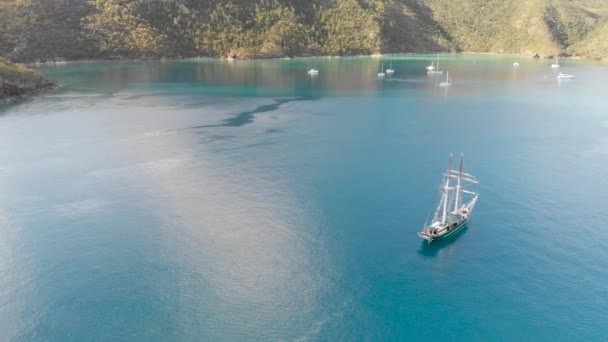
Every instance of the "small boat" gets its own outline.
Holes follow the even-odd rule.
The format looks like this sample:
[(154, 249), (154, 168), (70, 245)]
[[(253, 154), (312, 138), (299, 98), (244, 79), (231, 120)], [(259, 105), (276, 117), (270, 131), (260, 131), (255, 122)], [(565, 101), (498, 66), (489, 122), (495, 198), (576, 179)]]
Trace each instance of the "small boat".
[(427, 71), (431, 71), (435, 69), (434, 62), (435, 61), (431, 60), (431, 65), (428, 65), (426, 68)]
[[(451, 155), (448, 169), (444, 175), (444, 180), (440, 186), (441, 199), (433, 217), (431, 224), (424, 224), (422, 231), (418, 232), (418, 236), (430, 243), (435, 240), (440, 240), (453, 235), (465, 228), (471, 214), (477, 201), (479, 194), (462, 188), (469, 184), (479, 184), (474, 176), (463, 172), (463, 156), (461, 156), (459, 170), (452, 170), (452, 157)], [(456, 179), (456, 186), (450, 186), (450, 179)]]
[(392, 61), (391, 63), (391, 67), (387, 69), (386, 68), (386, 72), (385, 70), (386, 74), (392, 74), (394, 73), (394, 69), (392, 67)]
[(448, 87), (452, 85), (451, 81), (449, 77), (449, 70), (446, 75), (446, 80), (444, 82), (440, 82), (439, 85), (441, 87)]
[(560, 68), (559, 61), (559, 57), (557, 57), (556, 60), (556, 62), (551, 65), (552, 70), (553, 69), (557, 69)]
[(383, 70), (384, 70), (383, 65), (383, 63), (379, 73), (376, 75), (381, 78), (385, 77), (386, 74), (385, 73)]
[(319, 74), (319, 70), (315, 69), (311, 69), (306, 72), (310, 75), (315, 75)]
[(518, 62), (514, 62), (513, 65), (513, 67), (519, 67), (519, 63)]
[(570, 79), (575, 78), (575, 76), (571, 74), (568, 74), (560, 72), (557, 76), (558, 79)]
[(427, 74), (428, 73), (430, 75), (442, 75), (443, 73), (443, 71), (439, 70), (439, 54), (437, 54), (437, 60), (436, 67), (432, 70), (428, 70)]

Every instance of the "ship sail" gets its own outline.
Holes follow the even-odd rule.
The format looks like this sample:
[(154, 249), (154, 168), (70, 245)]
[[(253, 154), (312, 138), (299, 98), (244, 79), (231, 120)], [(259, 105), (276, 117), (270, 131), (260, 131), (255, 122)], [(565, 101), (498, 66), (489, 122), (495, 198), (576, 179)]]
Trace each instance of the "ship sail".
[[(461, 154), (459, 169), (457, 170), (452, 169), (452, 155), (450, 158), (448, 169), (443, 175), (443, 180), (439, 188), (441, 194), (441, 198), (434, 215), (431, 224), (426, 224), (418, 235), (429, 242), (450, 236), (465, 227), (468, 220), (478, 199), (478, 193), (465, 189), (466, 186), (479, 183), (473, 175), (463, 172), (464, 162), (463, 156)], [(455, 180), (455, 185), (451, 186), (451, 180)]]

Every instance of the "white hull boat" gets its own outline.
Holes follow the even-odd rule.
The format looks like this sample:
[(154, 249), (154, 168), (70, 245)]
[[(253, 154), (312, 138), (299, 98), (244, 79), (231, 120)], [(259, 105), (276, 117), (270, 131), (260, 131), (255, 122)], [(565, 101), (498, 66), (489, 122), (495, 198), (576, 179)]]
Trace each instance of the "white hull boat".
[(571, 74), (562, 73), (560, 72), (557, 76), (557, 78), (561, 80), (566, 79), (571, 79), (575, 78), (575, 76)]
[(448, 71), (446, 76), (446, 80), (443, 82), (439, 83), (439, 86), (442, 87), (447, 87), (451, 86), (452, 83), (449, 77), (449, 71)]

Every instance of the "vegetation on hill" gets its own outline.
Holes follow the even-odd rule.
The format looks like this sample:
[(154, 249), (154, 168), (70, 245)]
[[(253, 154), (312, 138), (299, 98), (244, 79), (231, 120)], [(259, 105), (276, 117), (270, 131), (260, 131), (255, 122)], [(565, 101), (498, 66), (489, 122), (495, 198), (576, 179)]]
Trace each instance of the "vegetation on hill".
[(10, 98), (22, 96), (53, 88), (56, 85), (46, 80), (38, 73), (20, 64), (16, 64), (0, 57), (0, 103)]
[(0, 55), (21, 62), (88, 59), (183, 57), (204, 56), (273, 57), (303, 55), (342, 55), (407, 52), (461, 51), (555, 54), (568, 53), (592, 57), (603, 57), (607, 55), (608, 2), (604, 0), (372, 0), (60, 0), (0, 0)]
[(604, 58), (608, 58), (608, 20), (603, 20), (603, 22), (594, 29), (582, 40), (573, 44), (570, 50), (574, 54), (588, 58), (596, 58), (599, 56), (603, 56)]

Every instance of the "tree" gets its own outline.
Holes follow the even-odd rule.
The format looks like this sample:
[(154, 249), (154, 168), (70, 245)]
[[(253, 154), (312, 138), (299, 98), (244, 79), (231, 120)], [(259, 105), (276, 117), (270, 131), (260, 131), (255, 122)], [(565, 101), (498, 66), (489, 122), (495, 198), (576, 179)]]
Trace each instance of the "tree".
[(345, 0), (334, 3), (332, 7), (320, 11), (319, 19), (322, 26), (324, 43), (321, 43), (326, 53), (333, 55), (362, 54), (376, 53), (380, 51), (380, 19), (374, 11), (370, 8), (365, 8), (356, 0)]
[(81, 18), (89, 13), (91, 9), (86, 0), (18, 0), (13, 3), (19, 15), (14, 18), (20, 30), (17, 40), (18, 44), (13, 54), (15, 58), (23, 61), (69, 59), (77, 59), (86, 58), (96, 52), (92, 42), (88, 41), (83, 33), (80, 21)]
[(93, 0), (92, 3), (95, 9), (93, 14), (84, 18), (84, 26), (88, 33), (88, 36), (93, 40), (98, 42), (100, 52), (105, 53), (112, 57), (158, 57), (165, 47), (166, 36), (161, 34), (146, 21), (138, 15), (138, 5), (142, 3), (138, 1), (118, 0)]
[(281, 6), (271, 10), (266, 10), (260, 7), (256, 7), (256, 24), (261, 30), (260, 34), (263, 38), (262, 46), (259, 51), (264, 55), (273, 56), (294, 56), (301, 53), (305, 48), (307, 30), (304, 25), (300, 23), (300, 19), (296, 14), (294, 9)]
[(0, 0), (0, 56), (9, 56), (9, 57), (17, 51), (21, 43), (20, 34), (24, 28), (23, 18), (19, 14), (18, 8), (14, 1), (8, 1)]

